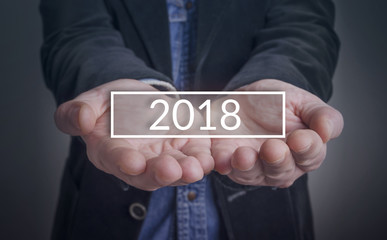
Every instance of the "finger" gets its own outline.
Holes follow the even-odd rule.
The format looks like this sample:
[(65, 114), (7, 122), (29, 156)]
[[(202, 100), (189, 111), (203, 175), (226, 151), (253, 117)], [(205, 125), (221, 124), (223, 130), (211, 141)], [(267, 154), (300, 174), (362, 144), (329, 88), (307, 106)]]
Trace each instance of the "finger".
[(326, 146), (323, 142), (319, 135), (313, 130), (304, 129), (302, 130), (296, 130), (290, 134), (287, 138), (287, 143), (293, 154), (293, 156), (298, 167), (302, 169), (303, 171), (308, 172), (317, 169), (321, 164), (325, 157), (326, 153)]
[(259, 155), (259, 158), (262, 162), (263, 167), (264, 171), (265, 179), (266, 184), (270, 186), (281, 187), (287, 187), (293, 184), (295, 178), (293, 177), (296, 169), (294, 160), (286, 143), (280, 140), (276, 139), (269, 139), (262, 144)]
[(228, 144), (227, 145), (227, 140), (224, 140), (220, 141), (215, 141), (212, 147), (212, 148), (211, 152), (214, 159), (215, 167), (214, 167), (216, 171), (223, 175), (229, 174), (232, 170), (231, 162), (231, 158), (236, 146)]
[(122, 139), (98, 138), (88, 135), (84, 138), (88, 146), (88, 154), (89, 158), (97, 168), (103, 171), (114, 175), (132, 186), (148, 191), (152, 191), (164, 186), (170, 185), (180, 179), (182, 175), (182, 169), (176, 159), (169, 155), (157, 156), (150, 155), (146, 156), (132, 148), (128, 147), (128, 142)]
[(179, 164), (182, 170), (182, 173), (181, 180), (178, 181), (186, 184), (191, 183), (198, 181), (203, 178), (204, 174), (203, 168), (202, 167), (200, 163), (196, 158), (192, 156), (188, 156), (178, 150), (171, 150), (165, 153), (166, 154), (167, 154), (174, 158)]
[(137, 151), (132, 149), (122, 148), (117, 148), (113, 150), (112, 150), (110, 155), (112, 159), (114, 159), (115, 166), (122, 172), (128, 175), (135, 176), (136, 176), (144, 172), (146, 168), (146, 160), (144, 156), (144, 155)]
[(228, 175), (232, 180), (240, 184), (247, 185), (253, 185), (257, 186), (259, 185), (263, 185), (264, 176), (263, 171), (262, 163), (258, 159), (258, 153), (255, 149), (246, 147), (239, 147), (234, 153), (231, 162), (233, 168), (232, 172)]
[(255, 163), (258, 158), (258, 152), (254, 149), (250, 147), (238, 147), (233, 154), (231, 161), (231, 165), (233, 169), (233, 170), (237, 170), (242, 171), (242, 172), (251, 170), (255, 165)]
[(148, 160), (146, 170), (145, 172), (137, 176), (131, 176), (119, 171), (113, 174), (114, 175), (130, 185), (145, 191), (153, 191), (158, 189), (162, 187), (168, 186), (180, 180), (182, 171), (179, 165), (175, 159), (170, 156), (160, 156)]
[(108, 107), (109, 97), (108, 91), (106, 89), (99, 87), (83, 93), (77, 97), (73, 100), (64, 103), (59, 106), (54, 116), (57, 127), (62, 131), (68, 134), (73, 135), (84, 135), (90, 133), (93, 129), (98, 118), (106, 111)]
[(136, 150), (131, 148), (125, 140), (121, 139), (110, 139), (107, 137), (101, 139), (93, 137), (89, 135), (90, 136), (85, 137), (84, 139), (88, 146), (87, 149), (89, 158), (94, 164), (98, 168), (108, 173), (113, 174), (117, 172), (121, 172), (125, 174), (135, 176), (140, 174), (144, 172), (146, 168), (146, 161), (145, 156)]
[(74, 100), (74, 101), (67, 102), (59, 106), (59, 107), (55, 113), (54, 117), (56, 125), (62, 132), (75, 136), (87, 134), (92, 131), (96, 123), (97, 117), (93, 109), (87, 103), (79, 101)]
[(230, 179), (237, 183), (244, 185), (261, 186), (266, 186), (265, 177), (262, 164), (260, 161), (256, 161), (255, 165), (249, 170), (247, 171), (242, 171), (235, 169), (232, 170), (230, 174), (227, 175)]
[(179, 159), (178, 161), (182, 170), (182, 175), (181, 180), (186, 183), (192, 183), (200, 180), (203, 178), (204, 174), (202, 167), (199, 161), (195, 158), (191, 156), (190, 156)]
[(147, 163), (146, 170), (144, 173), (137, 176), (125, 176), (124, 181), (131, 185), (146, 191), (152, 191), (157, 189), (161, 187), (168, 186), (180, 180), (182, 176), (182, 170), (179, 163), (172, 156), (168, 155), (163, 155), (148, 160)]
[(204, 174), (208, 174), (209, 173), (213, 170), (215, 165), (214, 160), (211, 154), (211, 143), (209, 139), (190, 139), (188, 143), (181, 150), (185, 155), (194, 157), (198, 160), (203, 170)]
[(149, 85), (136, 80), (127, 79), (123, 79), (107, 83), (99, 86), (81, 94), (72, 100), (64, 103), (59, 106), (54, 116), (57, 127), (62, 131), (68, 134), (76, 136), (90, 133), (93, 129), (97, 120), (109, 107), (110, 92), (113, 90), (155, 90), (157, 90)]
[(325, 143), (331, 139), (337, 137), (341, 134), (344, 124), (343, 117), (340, 112), (331, 107), (320, 100), (316, 101), (311, 102), (313, 103), (303, 104), (300, 113), (300, 117), (310, 128), (318, 133), (323, 141)]
[(145, 175), (147, 179), (155, 179), (157, 183), (161, 185), (162, 186), (166, 186), (182, 178), (182, 169), (180, 165), (176, 160), (176, 159), (169, 155), (162, 155), (160, 156), (152, 159), (148, 161), (147, 168)]

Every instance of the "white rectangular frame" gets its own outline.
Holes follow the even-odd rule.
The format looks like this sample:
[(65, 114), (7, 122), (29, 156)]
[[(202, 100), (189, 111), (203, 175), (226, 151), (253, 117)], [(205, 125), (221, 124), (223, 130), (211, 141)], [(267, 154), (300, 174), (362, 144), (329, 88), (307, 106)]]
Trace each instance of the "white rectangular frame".
[[(161, 91), (111, 91), (111, 128), (110, 130), (111, 134), (111, 138), (286, 138), (286, 95), (285, 91)], [(282, 95), (282, 135), (214, 135), (208, 134), (210, 135), (118, 135), (114, 134), (114, 95)]]

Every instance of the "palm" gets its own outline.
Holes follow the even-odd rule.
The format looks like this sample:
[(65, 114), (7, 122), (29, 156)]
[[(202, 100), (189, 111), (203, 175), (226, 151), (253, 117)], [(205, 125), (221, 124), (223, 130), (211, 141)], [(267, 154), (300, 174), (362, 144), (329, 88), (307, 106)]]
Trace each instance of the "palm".
[(106, 144), (110, 144), (118, 146), (124, 146), (129, 149), (137, 151), (143, 155), (146, 160), (148, 160), (164, 154), (173, 155), (171, 156), (179, 157), (188, 156), (190, 147), (201, 146), (203, 153), (210, 149), (210, 144), (211, 144), (209, 139), (198, 139), (176, 138), (132, 138), (114, 139), (110, 138), (110, 134), (109, 130), (110, 124), (109, 122), (110, 112), (105, 112), (107, 113), (103, 114), (96, 124), (93, 133), (88, 136), (90, 141), (101, 141)]
[[(210, 151), (211, 143), (209, 139), (165, 138), (125, 138), (119, 139), (111, 138), (109, 130), (110, 126), (110, 110), (107, 110), (97, 121), (92, 132), (84, 137), (88, 149), (89, 159), (99, 168), (104, 171), (115, 175), (125, 181), (140, 188), (152, 190), (161, 186), (156, 184), (152, 185), (148, 179), (158, 174), (163, 176), (172, 175), (179, 179), (171, 184), (175, 185), (179, 185), (199, 180), (202, 176), (210, 171), (213, 167), (213, 159)], [(122, 124), (117, 124), (120, 131), (124, 131), (127, 134), (137, 134), (141, 132), (142, 127), (137, 128), (135, 123), (144, 122), (147, 116), (142, 105), (123, 101), (125, 102), (117, 102), (116, 111), (121, 112), (117, 117), (123, 119)], [(134, 175), (139, 175), (139, 178), (129, 180), (125, 174)], [(168, 130), (161, 133), (168, 134)], [(119, 169), (121, 171), (117, 171), (117, 164)], [(142, 174), (144, 176), (140, 182)], [(125, 156), (126, 160), (121, 156)]]
[[(241, 119), (241, 124), (238, 130), (238, 134), (251, 135), (282, 135), (282, 100), (278, 97), (268, 97), (267, 95), (259, 97), (255, 95), (237, 95), (236, 99), (240, 105), (240, 110), (238, 113)], [(264, 83), (257, 82), (242, 89), (248, 91), (266, 91), (279, 90), (286, 91), (286, 103), (285, 107), (286, 123), (286, 136), (298, 129), (308, 128), (299, 115), (300, 105), (317, 99), (315, 96), (302, 94), (302, 90), (290, 85), (281, 83), (277, 86), (271, 82), (268, 89)], [(259, 153), (262, 145), (269, 139), (259, 138), (247, 138), (243, 139), (229, 138), (212, 139), (212, 153), (214, 157), (216, 170), (223, 174), (227, 174), (232, 171), (231, 160), (235, 151), (239, 148), (244, 147), (250, 148)], [(225, 135), (225, 132), (220, 133)]]
[[(189, 139), (183, 138), (119, 139), (110, 137), (109, 125), (110, 126), (109, 94), (111, 90), (156, 91), (153, 87), (135, 80), (121, 79), (102, 85), (84, 93), (60, 106), (55, 115), (56, 124), (63, 132), (82, 137), (86, 143), (89, 160), (98, 168), (119, 178), (131, 185), (146, 190), (152, 190), (169, 185), (184, 184), (197, 181), (214, 168), (221, 173), (226, 174), (235, 181), (244, 184), (280, 186), (288, 186), (304, 172), (316, 169), (324, 159), (327, 141), (339, 135), (343, 127), (342, 115), (313, 95), (292, 85), (276, 80), (261, 80), (240, 89), (248, 91), (268, 91), (279, 90), (286, 91), (286, 141), (271, 139), (212, 139)], [(279, 102), (268, 97), (258, 101), (250, 96), (237, 95), (241, 107), (238, 115), (242, 119), (236, 135), (281, 134), (281, 112), (277, 111)], [(149, 134), (150, 127), (143, 123), (154, 118), (143, 111), (150, 106), (140, 106), (144, 101), (137, 99), (125, 100), (120, 104), (118, 100), (115, 104), (124, 114), (116, 118), (121, 125), (115, 125), (115, 130), (129, 134)], [(199, 117), (195, 120), (193, 130), (205, 125), (203, 119)], [(226, 130), (222, 131), (219, 125), (213, 124), (218, 128), (211, 134), (231, 134)], [(221, 114), (215, 112), (212, 120), (219, 123)], [(178, 134), (176, 128), (159, 134)], [(184, 122), (188, 115), (183, 112), (178, 120)], [(171, 126), (171, 118), (159, 123)], [(224, 123), (229, 124), (235, 117), (228, 117)], [(183, 133), (197, 135), (197, 131)], [(174, 100), (166, 98), (170, 103), (171, 107)], [(220, 104), (222, 101), (214, 101), (213, 104)], [(220, 109), (218, 105), (211, 109)], [(196, 112), (193, 116), (201, 116)], [(266, 177), (262, 183), (262, 176)], [(260, 164), (266, 164), (264, 168)]]

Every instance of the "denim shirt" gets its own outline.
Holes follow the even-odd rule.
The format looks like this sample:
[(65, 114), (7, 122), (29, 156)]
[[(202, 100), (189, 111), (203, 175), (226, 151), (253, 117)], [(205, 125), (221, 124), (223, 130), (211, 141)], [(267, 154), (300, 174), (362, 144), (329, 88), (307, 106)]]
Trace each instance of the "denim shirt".
[[(166, 239), (177, 239), (181, 240), (196, 239), (218, 239), (219, 225), (219, 214), (216, 207), (209, 177), (204, 177), (202, 180), (185, 186), (173, 187), (164, 187), (153, 192), (149, 203), (147, 216), (143, 224), (139, 237), (140, 240)], [(192, 81), (193, 74), (192, 65), (195, 59), (196, 29), (196, 16), (197, 10), (195, 0), (167, 0), (167, 7), (169, 19), (171, 55), (172, 61), (172, 73), (174, 84), (178, 90), (189, 90), (190, 87), (188, 83)]]

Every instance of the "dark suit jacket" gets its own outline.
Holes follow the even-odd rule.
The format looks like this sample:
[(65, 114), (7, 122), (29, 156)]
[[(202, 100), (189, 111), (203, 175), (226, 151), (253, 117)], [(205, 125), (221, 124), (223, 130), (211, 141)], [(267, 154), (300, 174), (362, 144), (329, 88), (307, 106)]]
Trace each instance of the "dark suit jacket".
[[(195, 73), (195, 80), (190, 84), (193, 90), (231, 90), (255, 81), (269, 78), (278, 79), (308, 90), (327, 101), (332, 91), (331, 78), (336, 64), (339, 42), (332, 28), (334, 12), (332, 1), (325, 0), (200, 0), (198, 8), (197, 60), (191, 68)], [(172, 83), (168, 22), (165, 0), (42, 0), (40, 7), (44, 25), (44, 44), (42, 48), (42, 61), (46, 84), (54, 94), (58, 104), (73, 98), (79, 94), (103, 83), (122, 78), (153, 78)], [(123, 192), (113, 177), (98, 170), (87, 160), (84, 143), (78, 138), (73, 138), (69, 157), (64, 171), (59, 202), (53, 232), (53, 239), (135, 239), (138, 235), (142, 222), (129, 215), (128, 208), (134, 201), (147, 206), (150, 193), (133, 188)], [(223, 176), (212, 174), (216, 199), (222, 218), (223, 230), (229, 239), (313, 239), (313, 226), (305, 176), (296, 181), (291, 188), (274, 190), (268, 187), (251, 187), (239, 185)]]

